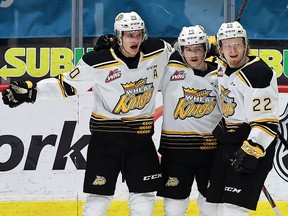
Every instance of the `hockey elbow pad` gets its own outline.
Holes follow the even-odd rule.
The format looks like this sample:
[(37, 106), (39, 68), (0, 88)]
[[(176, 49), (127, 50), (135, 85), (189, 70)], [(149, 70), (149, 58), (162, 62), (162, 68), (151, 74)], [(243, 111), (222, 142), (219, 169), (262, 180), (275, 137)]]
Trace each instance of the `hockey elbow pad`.
[(9, 87), (2, 92), (2, 97), (3, 103), (7, 105), (11, 108), (13, 108), (18, 106), (25, 102), (30, 103), (34, 103), (36, 99), (37, 91), (35, 88), (36, 86), (36, 84), (31, 82), (32, 81), (23, 81), (25, 82), (14, 81)]
[(240, 172), (251, 172), (257, 168), (259, 158), (264, 157), (265, 154), (262, 146), (251, 141), (245, 140), (240, 148), (234, 153), (235, 157), (235, 158), (232, 163), (232, 165), (235, 171)]

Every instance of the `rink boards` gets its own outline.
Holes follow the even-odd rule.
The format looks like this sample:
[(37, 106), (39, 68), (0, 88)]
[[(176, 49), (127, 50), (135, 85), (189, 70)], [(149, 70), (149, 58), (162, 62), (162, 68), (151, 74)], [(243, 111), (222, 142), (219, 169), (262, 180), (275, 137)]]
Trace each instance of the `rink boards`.
[[(0, 189), (1, 193), (0, 200), (0, 215), (10, 216), (14, 215), (21, 216), (33, 216), (37, 215), (64, 216), (81, 215), (85, 195), (82, 190), (84, 171), (84, 164), (89, 136), (89, 118), (91, 110), (91, 93), (63, 100), (40, 101), (32, 105), (26, 104), (12, 110), (0, 103), (0, 117), (2, 126), (0, 130), (0, 164), (1, 180)], [(265, 185), (281, 212), (283, 216), (288, 215), (287, 170), (286, 164), (282, 160), (282, 167), (274, 167), (266, 180)], [(126, 185), (121, 180), (119, 175), (114, 200), (109, 210), (109, 215), (129, 215), (126, 201), (128, 192)], [(261, 194), (259, 205), (256, 212), (250, 215), (275, 215), (265, 196)], [(159, 144), (159, 136), (161, 120), (161, 95), (157, 99), (156, 126), (154, 138), (157, 147)], [(193, 185), (189, 215), (195, 215), (197, 211), (196, 203), (197, 191)], [(288, 99), (287, 93), (281, 93), (279, 106), (280, 114), (284, 112)], [(157, 197), (155, 215), (163, 215), (162, 200)], [(288, 154), (279, 146), (278, 157), (284, 157)], [(281, 160), (276, 160), (281, 166)], [(284, 135), (288, 136), (285, 130)]]

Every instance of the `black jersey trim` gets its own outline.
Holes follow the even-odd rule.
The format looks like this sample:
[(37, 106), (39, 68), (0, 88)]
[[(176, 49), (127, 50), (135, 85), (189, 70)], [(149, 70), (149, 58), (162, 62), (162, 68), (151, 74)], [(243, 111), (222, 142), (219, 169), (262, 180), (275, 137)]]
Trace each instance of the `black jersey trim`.
[(157, 50), (156, 51), (145, 54), (143, 56), (141, 60), (141, 61), (145, 61), (149, 59), (153, 58), (160, 55), (162, 52), (163, 54), (164, 48), (161, 49)]
[(153, 118), (149, 119), (138, 119), (136, 122), (135, 120), (131, 121), (125, 120), (127, 121), (119, 120), (115, 120), (99, 119), (96, 117), (92, 115), (90, 119), (90, 131), (93, 132), (97, 132), (95, 131), (102, 132), (115, 132), (132, 133), (142, 135), (149, 134), (153, 134), (154, 132), (154, 120)]
[(237, 71), (236, 74), (242, 82), (244, 82), (247, 86), (251, 87), (251, 85), (249, 81), (246, 77), (241, 70), (239, 71)]
[(195, 135), (189, 136), (181, 136), (177, 135), (173, 136), (162, 133), (161, 136), (160, 148), (167, 149), (176, 149), (181, 150), (179, 149), (186, 150), (212, 150), (217, 148), (218, 143), (216, 139), (213, 135), (209, 136), (193, 136)]
[(114, 67), (112, 66), (117, 66), (122, 64), (121, 62), (116, 60), (112, 60), (112, 61), (105, 62), (95, 65), (91, 66), (94, 68), (102, 69), (107, 68)]
[(202, 137), (213, 137), (212, 133), (207, 133), (191, 132), (184, 132), (174, 131), (162, 130), (162, 133), (168, 136), (175, 136), (173, 135), (177, 136), (182, 135), (188, 136), (199, 137), (197, 136)]
[(168, 63), (168, 66), (171, 66), (183, 68), (188, 68), (187, 64), (186, 64), (182, 61), (175, 59), (170, 59)]
[(255, 88), (263, 88), (268, 87), (273, 76), (273, 71), (261, 58), (252, 56), (249, 56), (250, 61), (247, 63), (242, 67), (236, 71), (236, 74), (242, 82), (246, 84), (247, 86)]
[(257, 57), (251, 61), (248, 62), (236, 72), (236, 74), (242, 82), (244, 82), (247, 86), (252, 87), (252, 86), (249, 80), (246, 76), (242, 70), (248, 66), (260, 60), (260, 59), (261, 58)]
[[(96, 64), (93, 64), (92, 67), (95, 68), (100, 69), (107, 68), (115, 66), (121, 65), (123, 64), (119, 58), (117, 56), (112, 48), (108, 51), (103, 53), (103, 56), (105, 53), (105, 58), (108, 60), (104, 61), (103, 61)], [(100, 52), (97, 54), (99, 55), (102, 53)], [(96, 57), (98, 57), (97, 55)]]
[(65, 97), (72, 96), (77, 94), (77, 90), (73, 87), (64, 81), (64, 76), (61, 74), (56, 77), (56, 78), (61, 90), (63, 97)]

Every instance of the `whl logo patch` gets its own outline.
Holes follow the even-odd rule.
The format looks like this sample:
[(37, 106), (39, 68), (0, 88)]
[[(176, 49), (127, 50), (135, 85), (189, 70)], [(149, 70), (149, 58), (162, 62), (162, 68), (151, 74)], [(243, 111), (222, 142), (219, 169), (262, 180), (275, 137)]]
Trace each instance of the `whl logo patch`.
[(116, 70), (111, 70), (105, 80), (106, 83), (108, 83), (116, 79), (120, 78), (122, 74), (120, 70), (118, 69), (114, 69)]
[(170, 81), (183, 80), (186, 78), (186, 72), (185, 74), (184, 70), (179, 71), (177, 70), (171, 75), (170, 80)]
[[(276, 147), (275, 155), (273, 164), (276, 171), (281, 178), (287, 182), (288, 182), (288, 149), (285, 149), (285, 146), (281, 143), (279, 139), (278, 140)], [(280, 132), (287, 141), (288, 129), (287, 131), (288, 125), (288, 105), (286, 105), (286, 107), (282, 115), (280, 115)]]

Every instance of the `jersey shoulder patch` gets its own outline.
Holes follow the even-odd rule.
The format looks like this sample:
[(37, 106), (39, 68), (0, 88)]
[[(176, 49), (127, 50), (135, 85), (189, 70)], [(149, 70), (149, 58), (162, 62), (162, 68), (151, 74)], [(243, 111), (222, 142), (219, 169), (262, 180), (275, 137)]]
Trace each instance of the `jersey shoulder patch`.
[(165, 51), (165, 49), (170, 49), (168, 50), (172, 52), (172, 47), (169, 45), (168, 47), (163, 40), (157, 39), (148, 39), (150, 40), (146, 40), (141, 44), (141, 48), (140, 49), (143, 54), (143, 58), (144, 60), (159, 55)]
[(163, 50), (165, 46), (164, 41), (159, 39), (148, 39), (144, 41), (143, 42), (141, 45), (141, 51), (145, 54), (147, 54), (155, 51), (163, 49), (161, 50)]
[(106, 50), (95, 51), (91, 51), (82, 56), (83, 61), (92, 67), (96, 68), (97, 67), (101, 67), (107, 65), (115, 64), (118, 63), (118, 60), (114, 58), (114, 57), (112, 54), (110, 49), (104, 49)]
[(168, 64), (168, 66), (184, 67), (188, 67), (187, 64), (186, 64), (181, 56), (178, 51), (175, 51), (170, 57)]
[(175, 64), (186, 65), (186, 64), (183, 59), (181, 55), (180, 55), (178, 51), (175, 51), (170, 57), (168, 64)]
[(241, 70), (244, 75), (249, 81), (253, 88), (264, 88), (269, 86), (272, 78), (273, 76), (273, 71), (261, 58), (257, 57), (250, 57), (250, 59), (249, 61), (244, 68), (241, 69)]
[(182, 57), (179, 53), (180, 52), (176, 51), (171, 55), (169, 60), (174, 61), (180, 61), (184, 63), (184, 61)]

